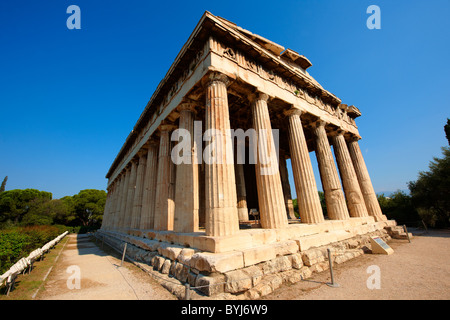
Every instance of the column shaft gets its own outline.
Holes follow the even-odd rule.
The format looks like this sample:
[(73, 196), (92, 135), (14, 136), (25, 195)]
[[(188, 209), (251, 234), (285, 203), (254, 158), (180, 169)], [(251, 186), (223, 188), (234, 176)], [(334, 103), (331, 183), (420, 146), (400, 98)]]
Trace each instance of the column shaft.
[(386, 219), (382, 212), (376, 195), (362, 154), (357, 140), (351, 140), (348, 144), (348, 148), (359, 184), (364, 200), (367, 210), (368, 214), (375, 217), (377, 221), (386, 220)]
[(175, 204), (174, 227), (174, 232), (181, 232), (185, 233), (198, 231), (199, 223), (199, 184), (198, 175), (197, 152), (197, 148), (194, 137), (194, 122), (193, 111), (194, 105), (187, 103), (180, 106), (179, 129), (186, 130), (179, 137), (183, 140), (178, 143), (185, 143), (185, 140), (189, 142), (189, 150), (183, 149), (180, 150), (180, 155), (187, 163), (182, 162), (176, 166), (176, 177)]
[(205, 160), (205, 227), (207, 236), (222, 236), (234, 234), (239, 230), (239, 226), (237, 210), (237, 198), (235, 182), (235, 177), (229, 114), (226, 82), (228, 81), (225, 75), (218, 73), (212, 73), (210, 76), (210, 81), (207, 86), (205, 119), (206, 124), (204, 141), (210, 141), (205, 150), (210, 151), (209, 155)]
[(120, 215), (118, 227), (119, 230), (125, 228), (126, 216), (127, 206), (128, 196), (129, 182), (131, 173), (131, 169), (128, 165), (128, 167), (124, 169), (124, 181), (122, 189), (122, 198), (120, 210)]
[(244, 172), (244, 168), (243, 164), (236, 163), (235, 166), (236, 191), (237, 193), (237, 205), (238, 215), (239, 221), (247, 221), (249, 220), (247, 203), (246, 198), (245, 179)]
[(114, 216), (114, 220), (112, 225), (113, 229), (116, 229), (118, 225), (118, 221), (120, 217), (120, 213), (121, 193), (121, 187), (123, 183), (121, 174), (117, 177), (116, 202), (116, 208)]
[(255, 165), (258, 197), (259, 209), (262, 228), (269, 228), (269, 229), (286, 227), (288, 224), (284, 199), (279, 171), (278, 156), (272, 134), (272, 128), (267, 104), (268, 96), (265, 94), (259, 94), (253, 101), (252, 106), (253, 126), (258, 136), (257, 147), (257, 160)]
[(312, 166), (300, 116), (302, 111), (298, 110), (292, 110), (288, 113), (289, 121), (289, 141), (291, 156), (291, 161), (294, 179), (297, 195), (297, 200), (301, 222), (306, 223), (319, 223), (324, 221), (324, 219)]
[(154, 227), (155, 208), (156, 196), (156, 191), (158, 167), (158, 146), (155, 142), (151, 142), (148, 149), (145, 175), (144, 182), (143, 200), (142, 204), (140, 225), (140, 229), (153, 229)]
[(340, 131), (337, 135), (333, 136), (333, 147), (341, 178), (347, 202), (349, 213), (351, 217), (364, 217), (368, 216), (367, 210), (365, 204), (354, 168), (352, 162), (343, 134)]
[(316, 154), (326, 202), (328, 215), (330, 219), (337, 220), (344, 220), (349, 218), (349, 215), (341, 185), (335, 163), (333, 158), (325, 129), (325, 123), (322, 121), (318, 121), (315, 126), (314, 131), (316, 146)]
[(164, 125), (161, 128), (160, 143), (159, 147), (158, 164), (157, 184), (156, 193), (156, 204), (154, 224), (154, 230), (173, 230), (174, 209), (173, 198), (170, 197), (171, 187), (171, 177), (172, 173), (171, 162), (171, 146), (169, 134), (170, 128)]
[(288, 219), (296, 219), (294, 211), (290, 186), (287, 165), (287, 161), (284, 157), (280, 157), (279, 161), (280, 163), (279, 168), (280, 172), (280, 176), (282, 184), (283, 192), (285, 203)]
[(131, 168), (129, 182), (128, 184), (127, 201), (125, 210), (124, 225), (125, 230), (128, 230), (131, 226), (131, 224), (133, 208), (134, 197), (136, 185), (137, 171), (137, 164), (135, 159), (131, 160)]
[(143, 199), (143, 195), (144, 179), (146, 167), (146, 151), (141, 151), (143, 152), (138, 152), (139, 157), (136, 180), (136, 185), (133, 203), (132, 219), (131, 224), (131, 229), (139, 229), (140, 227), (141, 212)]

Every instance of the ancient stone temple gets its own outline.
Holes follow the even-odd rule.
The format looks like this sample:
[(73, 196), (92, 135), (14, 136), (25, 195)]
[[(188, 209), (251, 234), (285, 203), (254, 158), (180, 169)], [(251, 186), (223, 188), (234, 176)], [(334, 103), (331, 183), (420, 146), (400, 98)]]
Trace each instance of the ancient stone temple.
[[(108, 171), (108, 194), (101, 233), (115, 243), (126, 242), (159, 270), (170, 261), (165, 273), (171, 273), (182, 282), (190, 281), (192, 287), (199, 283), (213, 283), (218, 277), (226, 282), (231, 279), (230, 272), (252, 275), (251, 269), (281, 258), (287, 261), (288, 271), (308, 267), (303, 254), (313, 249), (357, 239), (361, 242), (352, 249), (360, 249), (364, 243), (361, 237), (376, 232), (386, 235), (384, 228), (395, 226), (395, 221), (388, 221), (381, 211), (358, 142), (360, 138), (355, 119), (362, 115), (356, 106), (346, 104), (321, 86), (307, 71), (312, 64), (306, 57), (240, 27), (229, 21), (205, 12), (164, 78), (159, 84)], [(327, 207), (325, 216), (321, 205), (310, 156), (316, 156)], [(299, 219), (294, 215), (287, 166), (289, 158), (298, 201)], [(257, 287), (253, 281), (246, 288), (230, 285), (218, 290), (236, 294)]]

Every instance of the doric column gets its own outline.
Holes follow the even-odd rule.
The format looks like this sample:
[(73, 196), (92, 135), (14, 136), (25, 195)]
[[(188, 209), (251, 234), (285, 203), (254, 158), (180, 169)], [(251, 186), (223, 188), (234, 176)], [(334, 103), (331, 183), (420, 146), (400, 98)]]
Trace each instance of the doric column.
[(144, 182), (143, 199), (141, 212), (140, 229), (153, 229), (154, 227), (155, 208), (156, 196), (156, 191), (158, 167), (158, 144), (154, 141), (150, 141), (148, 145), (148, 149), (146, 167)]
[(292, 109), (287, 112), (289, 124), (289, 141), (291, 157), (291, 161), (294, 179), (297, 195), (297, 199), (300, 217), (302, 223), (319, 223), (324, 221), (323, 214), (313, 170), (306, 141), (303, 128), (300, 117), (302, 113), (302, 111), (298, 109)]
[(358, 141), (355, 137), (348, 142), (348, 148), (355, 172), (357, 176), (359, 184), (364, 200), (367, 210), (368, 214), (375, 217), (376, 221), (386, 220), (386, 218), (383, 214), (379, 205), (367, 168), (358, 143)]
[(118, 210), (117, 219), (115, 219), (115, 229), (120, 229), (121, 225), (122, 215), (122, 205), (125, 200), (123, 194), (124, 192), (125, 178), (126, 180), (124, 172), (121, 172), (120, 175), (120, 181), (118, 193), (119, 200), (118, 203)]
[(174, 129), (174, 126), (165, 124), (160, 126), (160, 140), (158, 160), (157, 186), (156, 191), (156, 203), (154, 225), (154, 230), (173, 230), (174, 208), (174, 202), (172, 197), (171, 199), (171, 178), (172, 174), (171, 157), (170, 131)]
[(121, 198), (121, 188), (123, 184), (122, 174), (121, 176), (120, 173), (116, 179), (117, 180), (116, 199), (116, 210), (114, 216), (114, 220), (112, 226), (113, 229), (117, 229), (118, 225), (118, 222), (120, 218), (120, 214)]
[(239, 221), (247, 221), (249, 220), (247, 203), (246, 198), (245, 180), (244, 169), (244, 165), (242, 164), (236, 163), (235, 166), (236, 191), (237, 193), (237, 205), (238, 215)]
[(268, 94), (260, 93), (253, 97), (252, 106), (253, 126), (258, 137), (257, 144), (257, 157), (255, 167), (259, 208), (261, 224), (262, 228), (269, 228), (269, 229), (286, 227), (288, 223), (283, 193), (279, 171), (277, 150), (273, 139), (271, 123), (267, 104)]
[(116, 214), (117, 209), (116, 201), (117, 203), (117, 178), (113, 183), (111, 191), (111, 208), (110, 213), (108, 217), (107, 225), (109, 230), (110, 230), (113, 228), (114, 224), (114, 218)]
[(129, 183), (131, 171), (131, 166), (127, 166), (124, 170), (124, 180), (122, 189), (121, 193), (123, 194), (121, 195), (122, 199), (120, 209), (120, 215), (119, 219), (118, 228), (120, 230), (125, 228), (125, 224), (127, 208), (128, 195)]
[(349, 215), (341, 185), (335, 163), (333, 158), (325, 129), (325, 122), (320, 120), (315, 123), (313, 131), (315, 136), (316, 148), (316, 154), (323, 188), (325, 197), (328, 215), (331, 220), (342, 220), (349, 219)]
[(102, 224), (101, 229), (105, 230), (107, 229), (108, 217), (110, 213), (111, 201), (111, 187), (110, 185), (107, 189), (107, 198), (105, 203), (105, 207), (102, 220)]
[(139, 229), (140, 225), (141, 213), (143, 199), (144, 179), (146, 167), (147, 154), (147, 150), (144, 149), (138, 152), (138, 158), (139, 156), (136, 178), (136, 185), (134, 197), (133, 202), (133, 207), (131, 225), (130, 227), (133, 229)]
[(296, 219), (294, 211), (290, 186), (287, 165), (287, 160), (284, 156), (280, 156), (279, 163), (280, 176), (282, 184), (283, 192), (285, 203), (288, 219)]
[(207, 83), (205, 120), (206, 123), (204, 140), (206, 141), (205, 148), (209, 152), (205, 160), (205, 229), (207, 236), (222, 236), (234, 234), (239, 230), (239, 224), (237, 210), (237, 199), (235, 182), (234, 161), (233, 156), (227, 93), (227, 77), (220, 73), (214, 72), (209, 75), (209, 82)]
[[(195, 105), (192, 103), (183, 103), (177, 108), (180, 112), (179, 125), (180, 132), (179, 137), (182, 141), (178, 142), (186, 145), (187, 140), (189, 144), (189, 150), (181, 147), (179, 155), (183, 162), (176, 165), (176, 181), (175, 200), (174, 231), (186, 233), (198, 231), (199, 223), (199, 185), (198, 174), (197, 151), (197, 146), (194, 137), (194, 111)], [(187, 154), (182, 152), (187, 151)]]
[(365, 204), (354, 168), (352, 162), (342, 130), (338, 130), (332, 137), (334, 153), (340, 174), (347, 202), (349, 213), (351, 217), (364, 217), (368, 216), (367, 210)]
[(137, 171), (137, 163), (136, 159), (133, 159), (129, 162), (131, 162), (131, 168), (127, 194), (127, 201), (124, 222), (124, 226), (125, 230), (126, 230), (130, 229), (131, 225), (133, 209), (134, 197), (136, 185)]

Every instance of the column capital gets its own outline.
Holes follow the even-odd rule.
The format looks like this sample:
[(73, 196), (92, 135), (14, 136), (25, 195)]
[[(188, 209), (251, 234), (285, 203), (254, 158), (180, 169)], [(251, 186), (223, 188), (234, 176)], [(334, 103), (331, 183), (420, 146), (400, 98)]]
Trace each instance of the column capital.
[(322, 119), (319, 119), (314, 122), (310, 124), (313, 126), (311, 127), (316, 128), (321, 127), (325, 127), (329, 122), (326, 121)]
[(286, 116), (292, 116), (296, 115), (301, 116), (305, 111), (301, 109), (293, 107), (283, 112)]
[(177, 128), (177, 126), (172, 124), (164, 123), (163, 123), (157, 128), (162, 132), (168, 132), (173, 130)]
[(193, 102), (184, 102), (180, 104), (179, 104), (178, 108), (177, 106), (178, 111), (188, 111), (195, 112), (196, 110), (197, 104)]
[(334, 137), (344, 135), (345, 132), (346, 131), (340, 128), (337, 128), (337, 129), (330, 132), (329, 135), (329, 136)]
[(349, 137), (348, 141), (349, 139), (349, 142), (353, 142), (356, 141), (356, 142), (360, 140), (361, 140), (361, 136), (353, 134)]
[(230, 83), (230, 79), (223, 73), (215, 71), (212, 72), (208, 74), (207, 85), (209, 85), (215, 82), (220, 82), (226, 85), (226, 86)]
[(262, 100), (266, 102), (267, 102), (270, 100), (270, 96), (269, 95), (265, 93), (260, 91), (256, 91), (255, 93), (249, 95), (248, 98), (251, 103), (253, 103), (258, 100)]

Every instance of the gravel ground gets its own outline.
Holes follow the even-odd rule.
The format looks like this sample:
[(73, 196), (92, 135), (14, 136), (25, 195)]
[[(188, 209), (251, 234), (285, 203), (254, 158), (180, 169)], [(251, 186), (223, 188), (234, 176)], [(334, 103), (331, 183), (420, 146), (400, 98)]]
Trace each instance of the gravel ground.
[[(120, 260), (105, 252), (83, 235), (69, 235), (70, 239), (62, 252), (58, 262), (54, 267), (43, 287), (36, 296), (36, 300), (175, 300), (176, 298), (148, 275), (134, 265), (125, 261), (123, 267), (120, 267)], [(75, 271), (79, 271), (80, 277), (79, 289), (76, 288)]]
[[(421, 300), (450, 300), (450, 230), (433, 230), (428, 233), (416, 234), (410, 243), (406, 240), (393, 240), (388, 243), (395, 252), (391, 255), (376, 255), (366, 254), (343, 264), (334, 266), (334, 281), (339, 284), (338, 288), (329, 287), (326, 283), (330, 283), (330, 275), (329, 271), (314, 275), (312, 278), (299, 282), (293, 285), (281, 287), (273, 293), (262, 298), (264, 299), (277, 300)], [(379, 267), (380, 288), (369, 289), (367, 283), (369, 278), (369, 285), (376, 283), (371, 281), (375, 277), (375, 272), (367, 269), (374, 265)]]

